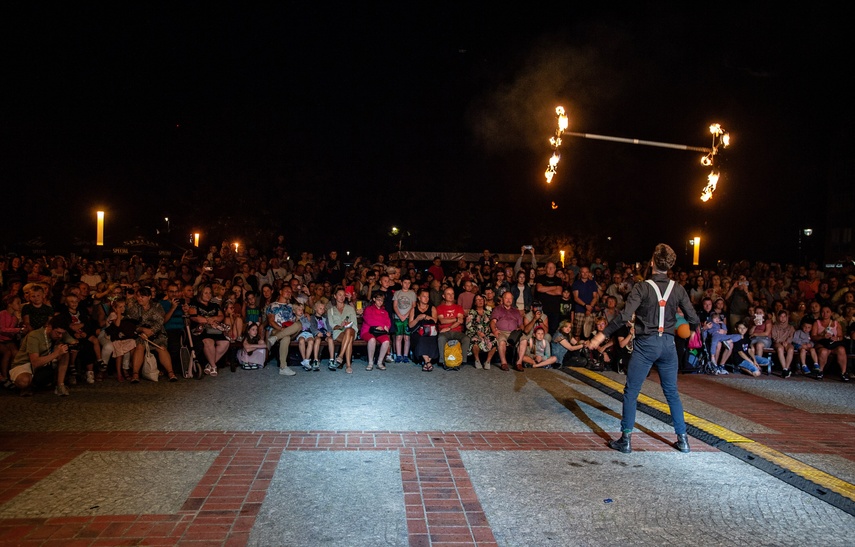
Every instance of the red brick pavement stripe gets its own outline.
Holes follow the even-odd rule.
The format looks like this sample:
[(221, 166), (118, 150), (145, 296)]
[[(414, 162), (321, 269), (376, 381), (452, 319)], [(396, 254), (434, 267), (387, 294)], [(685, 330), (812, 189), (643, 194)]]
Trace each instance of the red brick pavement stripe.
[[(812, 413), (744, 391), (704, 376), (689, 375), (680, 377), (680, 390), (683, 394), (713, 405), (720, 409), (768, 428), (776, 433), (752, 433), (745, 436), (782, 452), (798, 452), (836, 455), (855, 460), (855, 431), (850, 424), (855, 422), (855, 414)], [(733, 379), (734, 382), (747, 381), (791, 381), (773, 377), (762, 377), (749, 379)], [(714, 389), (710, 389), (709, 381), (715, 383)]]
[[(304, 432), (156, 432), (0, 433), (0, 450), (13, 453), (0, 461), (0, 504), (7, 502), (84, 451), (173, 450), (217, 450), (217, 457), (175, 515), (118, 515), (17, 519), (0, 519), (0, 545), (138, 545), (245, 545), (284, 450), (399, 450), (410, 545), (439, 545), (443, 544), (491, 546), (496, 542), (459, 454), (459, 450), (607, 450), (604, 438), (594, 433), (540, 432), (475, 432), (310, 431)], [(635, 450), (672, 451), (669, 441), (654, 433), (634, 437)], [(714, 450), (696, 442), (696, 450)]]

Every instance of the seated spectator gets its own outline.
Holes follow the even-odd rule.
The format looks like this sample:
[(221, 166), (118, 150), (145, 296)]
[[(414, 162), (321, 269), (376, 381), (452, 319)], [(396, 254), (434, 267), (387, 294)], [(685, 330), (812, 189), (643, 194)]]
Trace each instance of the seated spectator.
[(699, 307), (703, 298), (707, 296), (706, 293), (704, 277), (702, 275), (698, 275), (695, 279), (694, 283), (692, 287), (689, 292), (690, 299), (692, 303), (695, 307)]
[[(297, 334), (296, 338), (298, 342), (298, 350), (301, 357), (301, 364), (305, 371), (312, 371), (317, 358), (313, 359), (313, 355), (317, 357), (317, 349), (320, 341), (315, 338), (312, 322), (308, 316), (306, 316), (304, 306), (300, 305), (293, 306), (295, 323), (301, 324), (301, 332)], [(323, 302), (318, 302), (318, 305), (323, 306)]]
[(841, 370), (841, 381), (849, 382), (849, 376), (847, 370), (847, 361), (846, 348), (843, 342), (843, 330), (839, 323), (832, 318), (832, 311), (830, 305), (822, 306), (820, 319), (814, 323), (811, 332), (811, 338), (818, 350), (819, 362), (814, 371), (815, 378), (819, 380), (823, 379), (823, 374), (829, 355), (833, 353)]
[(21, 311), (25, 332), (38, 329), (44, 326), (54, 314), (54, 309), (45, 302), (45, 288), (41, 285), (36, 284), (24, 286), (24, 290), (27, 295), (28, 302), (24, 304)]
[(256, 322), (249, 322), (243, 336), (242, 346), (237, 352), (237, 359), (243, 370), (255, 370), (263, 368), (266, 362), (267, 346), (262, 337), (261, 330)]
[(287, 357), (291, 339), (302, 331), (301, 325), (294, 321), (294, 314), (292, 302), (292, 291), (290, 285), (285, 285), (280, 289), (278, 299), (269, 305), (266, 313), (268, 329), (267, 343), (270, 348), (279, 341), (279, 375), (292, 376), (297, 373), (288, 367)]
[(360, 338), (367, 341), (367, 352), (368, 364), (365, 370), (372, 371), (375, 365), (374, 357), (378, 342), (380, 345), (376, 365), (379, 370), (387, 370), (384, 361), (385, 355), (391, 344), (390, 336), (391, 320), (384, 304), (386, 296), (386, 291), (378, 290), (373, 293), (373, 304), (367, 307), (363, 313), (363, 320), (360, 332)]
[(417, 301), (410, 311), (408, 322), (410, 332), (413, 357), (417, 364), (421, 364), (423, 371), (428, 372), (433, 371), (433, 363), (438, 360), (439, 355), (437, 339), (438, 335), (436, 309), (431, 302), (431, 292), (426, 289), (422, 289), (418, 292)]
[(54, 325), (54, 322), (59, 323), (59, 319), (52, 319), (41, 327), (29, 332), (23, 339), (19, 350), (12, 361), (9, 373), (9, 378), (18, 388), (22, 396), (31, 396), (33, 387), (45, 386), (55, 382), (55, 394), (61, 396), (68, 396), (69, 392), (65, 384), (65, 379), (68, 366), (70, 348), (77, 343), (63, 328)]
[(129, 305), (127, 311), (127, 317), (134, 320), (139, 324), (136, 328), (137, 336), (137, 344), (132, 356), (132, 376), (131, 383), (139, 383), (139, 377), (146, 351), (146, 342), (151, 342), (149, 351), (156, 353), (159, 361), (166, 371), (170, 382), (176, 382), (177, 378), (173, 371), (171, 359), (167, 349), (167, 338), (164, 328), (164, 319), (165, 315), (162, 306), (152, 301), (153, 297), (151, 289), (147, 287), (141, 287), (136, 294), (136, 301)]
[[(497, 350), (496, 340), (490, 329), (490, 324), (491, 312), (486, 307), (486, 298), (482, 295), (475, 295), (472, 307), (467, 314), (466, 321), (466, 334), (469, 338), (474, 358), (474, 364), (476, 369), (490, 369), (492, 359)], [(482, 366), (480, 355), (481, 351), (487, 353), (486, 360)]]
[(238, 341), (244, 330), (244, 324), (243, 319), (237, 310), (234, 302), (230, 298), (223, 306), (222, 330), (225, 337), (230, 343)]
[(729, 316), (728, 323), (732, 329), (747, 317), (749, 306), (754, 305), (754, 298), (752, 293), (749, 288), (749, 283), (745, 275), (739, 275), (736, 282), (731, 286), (724, 299), (728, 302)]
[(438, 337), (437, 337), (439, 357), (439, 364), (444, 367), (444, 355), (446, 343), (451, 340), (456, 340), (460, 342), (463, 359), (465, 361), (469, 353), (470, 345), (469, 339), (464, 333), (465, 316), (462, 305), (456, 304), (454, 290), (451, 288), (446, 288), (443, 293), (443, 303), (436, 308), (436, 312), (438, 320)]
[(768, 320), (765, 309), (760, 306), (755, 307), (749, 331), (754, 349), (756, 355), (763, 355), (765, 349), (772, 347), (772, 342), (770, 337), (772, 328), (772, 322)]
[(552, 338), (552, 345), (551, 349), (554, 356), (556, 357), (557, 363), (563, 366), (569, 365), (572, 357), (579, 355), (580, 350), (584, 348), (585, 344), (578, 341), (572, 336), (572, 320), (564, 320), (559, 323), (558, 328)]
[(534, 329), (533, 338), (529, 346), (529, 350), (524, 354), (523, 359), (524, 365), (536, 368), (543, 368), (552, 366), (557, 362), (557, 358), (551, 354), (551, 349), (550, 342), (545, 339), (546, 330), (541, 324)]
[(319, 357), (321, 348), (324, 343), (328, 343), (329, 361), (328, 365), (334, 365), (335, 350), (334, 341), (331, 330), (325, 315), (327, 306), (321, 302), (316, 302), (314, 306), (313, 313), (309, 318), (311, 325), (311, 331), (315, 339), (312, 366), (312, 371), (320, 371), (320, 362)]
[[(514, 305), (514, 298), (512, 292), (507, 292), (503, 296), (501, 305), (494, 309), (491, 316), (491, 331), (497, 340), (499, 357), (502, 371), (509, 371), (507, 359), (507, 350), (509, 343), (514, 344), (520, 341), (522, 336), (523, 316)], [(518, 353), (524, 353), (525, 347), (525, 343), (521, 342), (518, 349)], [(520, 364), (518, 371), (522, 368)]]
[(69, 362), (69, 383), (76, 384), (76, 365), (86, 366), (85, 380), (87, 384), (95, 384), (94, 366), (97, 361), (99, 368), (99, 375), (102, 379), (107, 367), (106, 363), (102, 361), (101, 348), (95, 331), (97, 326), (89, 315), (88, 311), (79, 307), (79, 297), (75, 294), (68, 294), (65, 298), (65, 305), (63, 311), (56, 316), (60, 319), (59, 326), (75, 339), (77, 343), (70, 355)]
[(807, 353), (811, 353), (811, 362), (814, 369), (819, 369), (818, 356), (816, 349), (810, 336), (813, 327), (814, 321), (809, 318), (805, 318), (799, 324), (799, 329), (794, 332), (792, 343), (794, 350), (799, 351), (799, 364), (802, 375), (807, 375), (811, 374), (811, 368), (808, 366)]
[(18, 350), (18, 342), (24, 331), (20, 318), (22, 306), (21, 299), (18, 295), (13, 293), (8, 295), (3, 299), (5, 307), (0, 313), (0, 383), (9, 382), (9, 366)]
[(351, 305), (346, 302), (346, 294), (344, 288), (338, 288), (334, 295), (334, 303), (327, 309), (327, 323), (331, 329), (333, 339), (340, 342), (339, 356), (333, 357), (329, 365), (329, 370), (336, 370), (345, 365), (347, 374), (352, 373), (352, 361), (353, 341), (355, 340), (358, 321), (357, 311)]
[(793, 359), (795, 349), (792, 342), (795, 330), (789, 323), (789, 313), (785, 310), (780, 310), (777, 315), (777, 320), (772, 327), (770, 337), (772, 341), (775, 352), (782, 367), (782, 378), (788, 378), (793, 374), (790, 369)]
[(206, 284), (199, 288), (196, 299), (189, 308), (190, 321), (196, 325), (195, 331), (201, 338), (203, 353), (207, 361), (204, 371), (206, 375), (217, 376), (217, 363), (227, 352), (230, 344), (224, 333), (226, 327), (223, 323), (224, 315), (221, 306), (213, 300), (212, 286)]
[(755, 377), (760, 376), (761, 372), (761, 367), (767, 367), (767, 375), (770, 374), (771, 365), (771, 361), (761, 355), (756, 355), (748, 331), (748, 327), (744, 322), (740, 322), (736, 328), (737, 332), (741, 337), (735, 344), (736, 357), (733, 362), (737, 368)]

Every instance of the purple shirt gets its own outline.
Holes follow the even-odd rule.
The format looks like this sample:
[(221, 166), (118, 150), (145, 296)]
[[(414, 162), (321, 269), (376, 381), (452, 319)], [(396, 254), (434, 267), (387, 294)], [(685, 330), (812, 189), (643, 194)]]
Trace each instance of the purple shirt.
[(514, 307), (507, 309), (503, 306), (498, 306), (492, 310), (491, 320), (495, 320), (497, 330), (502, 331), (509, 332), (522, 327), (523, 321), (522, 317), (519, 311)]

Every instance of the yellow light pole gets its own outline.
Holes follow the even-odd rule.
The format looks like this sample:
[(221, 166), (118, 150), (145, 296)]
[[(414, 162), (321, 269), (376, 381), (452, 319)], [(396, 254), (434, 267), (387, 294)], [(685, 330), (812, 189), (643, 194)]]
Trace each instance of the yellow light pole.
[(700, 244), (701, 238), (699, 237), (693, 237), (693, 244), (694, 248), (693, 253), (693, 265), (698, 267), (699, 263)]
[(104, 232), (105, 212), (100, 210), (96, 212), (97, 218), (96, 241), (97, 246), (104, 246)]

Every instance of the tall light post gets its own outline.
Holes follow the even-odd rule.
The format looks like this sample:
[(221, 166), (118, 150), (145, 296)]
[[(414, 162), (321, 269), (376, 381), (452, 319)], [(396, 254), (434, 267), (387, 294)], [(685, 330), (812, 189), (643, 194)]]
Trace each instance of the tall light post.
[(164, 220), (166, 222), (167, 228), (167, 233), (170, 233), (170, 222), (168, 217), (165, 217)]
[(96, 214), (97, 219), (96, 236), (96, 246), (104, 246), (104, 232), (105, 212), (100, 210)]
[(800, 227), (798, 234), (798, 261), (800, 265), (803, 259), (802, 248), (802, 238), (803, 234), (807, 239), (811, 236), (813, 232), (812, 228), (807, 228), (801, 229)]
[(696, 236), (690, 242), (693, 246), (693, 266), (698, 266), (699, 262), (700, 246), (701, 238)]

